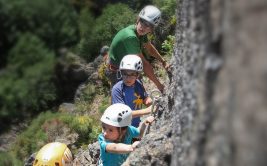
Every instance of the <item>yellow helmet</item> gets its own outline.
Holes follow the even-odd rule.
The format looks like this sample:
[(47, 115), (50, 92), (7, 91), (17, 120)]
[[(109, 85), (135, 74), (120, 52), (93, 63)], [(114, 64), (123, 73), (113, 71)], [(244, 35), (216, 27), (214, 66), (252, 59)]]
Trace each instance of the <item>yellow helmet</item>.
[(72, 165), (72, 163), (73, 159), (72, 154), (68, 147), (64, 144), (59, 142), (52, 142), (54, 143), (49, 143), (42, 147), (37, 154), (34, 161), (33, 166), (68, 166)]

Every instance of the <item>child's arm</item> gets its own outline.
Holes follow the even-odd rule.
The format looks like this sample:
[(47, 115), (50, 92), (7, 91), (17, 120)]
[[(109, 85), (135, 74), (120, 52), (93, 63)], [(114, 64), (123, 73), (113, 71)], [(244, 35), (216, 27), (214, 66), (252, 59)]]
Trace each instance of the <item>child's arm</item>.
[(120, 143), (110, 143), (108, 144), (107, 144), (106, 148), (106, 152), (115, 153), (124, 154), (132, 152), (136, 148), (137, 144), (138, 143), (134, 143), (131, 145)]
[(143, 123), (139, 125), (140, 137), (141, 138), (142, 137), (145, 130), (146, 126), (151, 124), (154, 120), (155, 118), (153, 116), (149, 116), (149, 118), (148, 116), (144, 122), (141, 122)]
[[(150, 114), (152, 109), (152, 105), (149, 106), (149, 107), (139, 110), (132, 111), (132, 118), (138, 117), (142, 117), (141, 116)], [(156, 112), (157, 111), (156, 107), (154, 107), (154, 111), (152, 112)]]
[(151, 112), (151, 110), (152, 106), (149, 106), (149, 107), (139, 110), (132, 111), (132, 116), (133, 118), (137, 117), (141, 117), (141, 116), (150, 114)]

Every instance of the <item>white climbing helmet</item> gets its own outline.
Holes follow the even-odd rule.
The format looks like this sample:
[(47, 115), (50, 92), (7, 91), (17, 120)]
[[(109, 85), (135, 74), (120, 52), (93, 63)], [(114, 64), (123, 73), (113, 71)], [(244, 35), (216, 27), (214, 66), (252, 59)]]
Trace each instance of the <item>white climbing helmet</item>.
[(40, 149), (35, 158), (35, 160), (33, 164), (33, 166), (44, 166), (42, 165), (51, 166), (71, 166), (73, 161), (72, 153), (71, 152), (67, 146), (66, 144), (58, 142), (53, 142), (47, 144)]
[(128, 55), (124, 56), (120, 63), (120, 65), (119, 69), (122, 70), (130, 70), (138, 72), (142, 72), (143, 70), (143, 65), (142, 61), (140, 57), (136, 55)]
[(130, 107), (124, 104), (120, 103), (116, 103), (108, 107), (105, 111), (101, 118), (101, 122), (102, 122), (109, 125), (117, 127), (125, 127), (131, 125), (132, 115), (132, 111)]
[(146, 6), (141, 10), (141, 12), (139, 14), (139, 16), (140, 18), (145, 20), (150, 23), (154, 26), (157, 26), (159, 24), (160, 20), (161, 14), (160, 10), (157, 7), (150, 5)]

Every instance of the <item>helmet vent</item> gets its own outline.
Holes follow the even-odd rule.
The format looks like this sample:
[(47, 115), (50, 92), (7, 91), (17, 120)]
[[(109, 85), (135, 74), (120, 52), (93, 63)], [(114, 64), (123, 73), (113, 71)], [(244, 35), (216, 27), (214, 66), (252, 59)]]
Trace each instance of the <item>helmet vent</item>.
[(123, 114), (128, 113), (128, 110), (124, 110), (126, 111), (122, 111), (121, 113), (118, 113), (118, 117), (117, 120), (118, 122), (122, 121), (122, 118)]

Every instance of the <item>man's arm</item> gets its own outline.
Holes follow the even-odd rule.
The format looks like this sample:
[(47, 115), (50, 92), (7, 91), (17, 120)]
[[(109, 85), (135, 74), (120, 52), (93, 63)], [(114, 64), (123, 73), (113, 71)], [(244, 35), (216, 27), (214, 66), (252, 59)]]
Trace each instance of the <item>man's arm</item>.
[(169, 66), (166, 61), (165, 61), (157, 50), (152, 44), (151, 42), (147, 42), (149, 43), (145, 43), (144, 46), (147, 51), (148, 51), (149, 55), (151, 55), (161, 62), (164, 68), (167, 69)]

